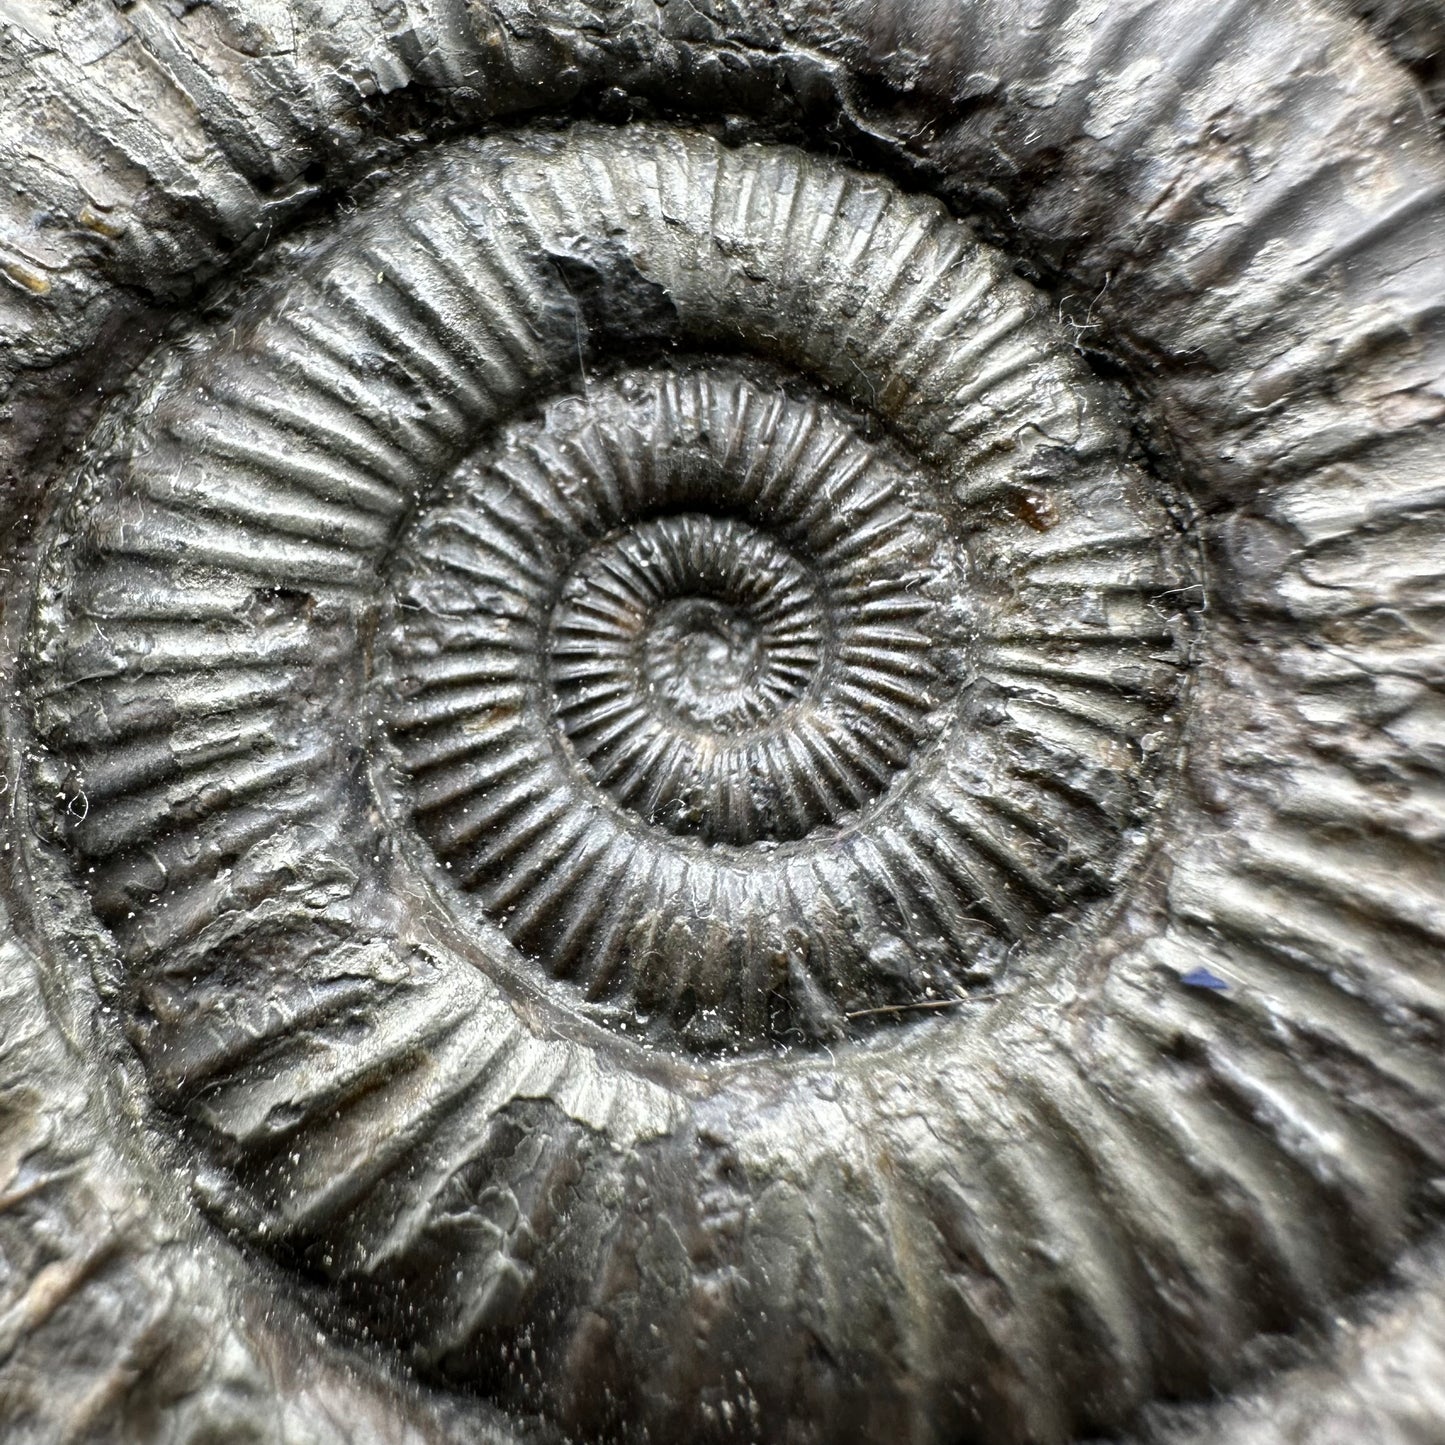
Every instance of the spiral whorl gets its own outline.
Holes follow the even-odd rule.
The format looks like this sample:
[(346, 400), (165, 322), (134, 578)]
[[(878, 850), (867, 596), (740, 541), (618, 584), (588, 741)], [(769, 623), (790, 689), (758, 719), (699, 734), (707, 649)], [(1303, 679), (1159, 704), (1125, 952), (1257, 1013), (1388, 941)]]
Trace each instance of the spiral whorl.
[[(906, 993), (983, 969), (978, 926), (939, 936), (937, 957), (908, 964), (904, 942), (884, 959), (821, 922), (817, 900), (826, 895), (854, 913), (878, 908), (866, 879), (872, 849), (914, 826), (905, 799), (942, 765), (918, 756), (958, 711), (972, 629), (963, 544), (922, 520), (903, 459), (865, 440), (830, 407), (722, 373), (627, 375), (500, 437), (403, 547), (393, 647), (397, 699), (392, 725), (417, 785), (418, 821), (440, 855), (518, 944), (597, 999), (631, 986), (638, 1008), (737, 1041), (778, 1027), (841, 1032), (843, 1005), (866, 1007), (869, 968)], [(958, 896), (974, 887), (963, 865), (938, 879)], [(881, 826), (870, 814), (890, 801), (899, 817)]]
[[(55, 557), (42, 641), (74, 684), (45, 701), (42, 724), (90, 806), (65, 824), (68, 843), (133, 972), (132, 1030), (163, 1097), (191, 1101), (243, 1191), (219, 1190), (216, 1207), (266, 1238), (378, 1281), (417, 1269), (455, 1195), (507, 1176), (536, 1202), (525, 1280), (571, 1292), (545, 1199), (563, 1176), (590, 1198), (628, 1194), (611, 1155), (560, 1127), (526, 1170), (519, 1155), (539, 1071), (587, 1129), (687, 1148), (686, 1104), (620, 1048), (619, 1034), (692, 1069), (744, 1054), (767, 1078), (773, 1049), (829, 1058), (840, 1043), (944, 1020), (967, 1038), (1001, 999), (1069, 973), (1069, 947), (1137, 862), (1172, 754), (1191, 626), (1162, 596), (1187, 587), (1192, 566), (1176, 522), (1125, 457), (1124, 430), (1033, 292), (934, 202), (798, 149), (723, 146), (700, 133), (585, 128), (460, 145), (364, 211), (298, 275), (281, 280), (219, 339), (151, 371), (144, 402), (117, 410), (76, 493), (81, 549)], [(532, 1286), (466, 1246), (426, 1327), (463, 1374)], [(545, 1045), (509, 1014), (508, 998), (546, 1013), (581, 1042)], [(378, 1110), (392, 1122), (380, 1153), (346, 1143)], [(456, 938), (472, 976), (437, 966), (439, 938)], [(319, 1128), (313, 1148), (281, 1143)]]
[[(474, 618), (470, 664), (479, 677), (523, 680), (545, 658), (547, 698), (577, 763), (618, 803), (654, 825), (735, 845), (801, 837), (866, 805), (912, 755), (942, 694), (948, 662), (930, 596), (954, 601), (961, 554), (909, 516), (899, 470), (827, 409), (724, 377), (632, 377), (556, 408), (546, 424), (510, 430), (490, 451), (497, 462), (472, 469), (466, 495), (424, 522), (424, 567), (407, 547), (402, 649), (421, 645), (430, 616), (446, 615), (446, 678), (432, 684), (446, 701), (461, 670), (459, 608)], [(418, 659), (420, 671), (403, 685), (409, 699), (423, 687), (428, 667)], [(496, 707), (523, 694), (499, 692), (475, 702)], [(407, 707), (407, 731), (418, 726), (417, 708)]]
[[(1297, 862), (1261, 808), (1258, 874), (1242, 885), (1223, 844), (1157, 855), (1178, 807), (1208, 808), (1193, 672), (1208, 581), (1179, 489), (1146, 467), (1142, 405), (1086, 366), (1054, 302), (938, 201), (821, 153), (672, 126), (574, 127), (451, 142), (304, 244), (214, 326), (150, 361), (89, 440), (35, 594), (37, 779), (70, 804), (47, 815), (65, 865), (116, 942), (124, 1017), (155, 1097), (201, 1141), (195, 1191), (238, 1237), (324, 1282), (340, 1313), (435, 1377), (557, 1416), (578, 1436), (644, 1440), (768, 1438), (1052, 1441), (1121, 1424), (1144, 1399), (1207, 1389), (1288, 1299), (1321, 1308), (1397, 1246), (1407, 1186), (1435, 1155), (1408, 1108), (1440, 1096), (1436, 1064), (1413, 1055), (1354, 1113), (1280, 1042), (1318, 989), (1350, 1068), (1377, 1053), (1383, 1013), (1430, 999), (1408, 949), (1389, 988), (1360, 985), (1351, 941), (1276, 882)], [(1245, 1023), (1218, 950), (1264, 918), (1278, 943), (1244, 957), (1282, 992)], [(1277, 983), (1328, 935), (1330, 981)]]
[[(461, 467), (441, 508), (424, 510), (399, 550), (392, 727), (415, 783), (419, 824), (451, 872), (524, 952), (636, 1026), (732, 1047), (770, 1035), (832, 1039), (993, 984), (1009, 951), (1072, 901), (1106, 892), (1129, 819), (1148, 799), (1141, 743), (1161, 757), (1161, 717), (1179, 684), (1162, 669), (1160, 618), (1111, 603), (1114, 626), (1057, 644), (1079, 591), (1020, 573), (1034, 549), (994, 542), (988, 530), (1048, 538), (1036, 551), (1074, 567), (1092, 551), (1139, 549), (1180, 580), (1168, 518), (1120, 473), (1088, 412), (1089, 385), (1018, 286), (938, 210), (787, 150), (728, 151), (694, 136), (582, 132), (506, 158), (492, 232), (532, 236), (594, 340), (620, 308), (670, 345), (758, 347), (881, 416), (894, 438), (869, 439), (863, 414), (711, 361), (588, 383), (582, 395), (505, 429)], [(993, 454), (1026, 406), (1043, 436), (1073, 434), (1071, 450), (1043, 444), (1032, 467)], [(1007, 695), (1042, 735), (1029, 741), (1005, 727)]]

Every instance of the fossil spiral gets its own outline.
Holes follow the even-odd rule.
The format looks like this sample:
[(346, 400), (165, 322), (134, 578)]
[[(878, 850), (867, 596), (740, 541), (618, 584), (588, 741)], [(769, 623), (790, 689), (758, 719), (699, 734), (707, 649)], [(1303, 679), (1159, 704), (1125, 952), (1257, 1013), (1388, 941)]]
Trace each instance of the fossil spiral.
[[(1120, 3), (1094, 31), (1052, 3), (1021, 27), (1008, 7), (842, 6), (836, 22), (669, 5), (640, 27), (604, 5), (586, 26), (452, 17), (405, 64), (454, 107), (427, 135), (404, 105), (263, 190), (280, 234), (244, 237), (226, 202), (138, 250), (116, 229), (115, 280), (176, 308), (67, 439), (8, 615), (19, 657), (15, 772), (35, 828), (25, 877), (104, 1005), (100, 1032), (204, 1224), (271, 1269), (348, 1348), (399, 1363), (439, 1398), (480, 1398), (595, 1440), (1062, 1442), (1132, 1429), (1149, 1409), (1238, 1389), (1435, 1235), (1444, 1163), (1438, 714), (1438, 245), (1423, 241), (1445, 186), (1343, 174), (1313, 91), (1256, 126), (1219, 97), (1240, 77), (1229, 24), (1263, 42), (1297, 22), (1228, 5), (1216, 21)], [(228, 268), (202, 254), (213, 222), (254, 258)], [(283, 129), (308, 104), (248, 71)], [(162, 272), (207, 285), (195, 306), (160, 285)], [(1261, 173), (1234, 170), (1238, 132)], [(954, 63), (971, 26), (978, 67)]]

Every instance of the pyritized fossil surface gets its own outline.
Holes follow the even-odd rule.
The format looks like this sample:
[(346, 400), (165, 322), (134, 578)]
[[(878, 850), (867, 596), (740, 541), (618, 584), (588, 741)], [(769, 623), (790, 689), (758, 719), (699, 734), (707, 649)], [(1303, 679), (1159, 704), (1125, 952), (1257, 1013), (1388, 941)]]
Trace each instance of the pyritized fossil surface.
[[(1422, 89), (1343, 12), (1277, 5), (937, 3), (442, 6), (422, 18), (211, 3), (177, 14), (140, 5), (4, 18), (0, 143), (8, 553), (4, 1092), (0, 1418), (17, 1439), (789, 1441), (1041, 1445), (1093, 1439), (1312, 1441), (1346, 1417), (1364, 1438), (1432, 1441), (1445, 1423), (1440, 1213), (1445, 1172), (1440, 661), (1443, 157)], [(1423, 20), (1364, 15), (1402, 46)]]

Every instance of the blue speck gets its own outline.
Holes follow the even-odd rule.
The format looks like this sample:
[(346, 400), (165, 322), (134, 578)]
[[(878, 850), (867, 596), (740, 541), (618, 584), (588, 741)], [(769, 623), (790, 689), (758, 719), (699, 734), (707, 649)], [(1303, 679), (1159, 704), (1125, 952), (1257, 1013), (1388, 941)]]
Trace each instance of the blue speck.
[(1191, 970), (1180, 977), (1180, 981), (1184, 986), (1217, 991), (1227, 991), (1230, 987), (1229, 983), (1206, 968), (1200, 967)]

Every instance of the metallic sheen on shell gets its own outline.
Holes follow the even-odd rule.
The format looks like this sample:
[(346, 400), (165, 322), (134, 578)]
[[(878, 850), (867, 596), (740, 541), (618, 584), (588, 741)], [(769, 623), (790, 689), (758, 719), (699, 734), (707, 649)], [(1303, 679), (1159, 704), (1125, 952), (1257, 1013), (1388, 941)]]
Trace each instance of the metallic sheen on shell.
[[(1029, 1445), (1107, 1438), (1282, 1441), (1340, 1385), (1366, 1438), (1427, 1439), (1445, 1417), (1439, 1224), (1445, 1156), (1440, 617), (1443, 158), (1418, 88), (1341, 15), (1285, 5), (851, 3), (846, 5), (442, 6), (394, 25), (362, 10), (276, 19), (239, 0), (175, 16), (140, 5), (46, 47), (39, 19), (0, 32), (34, 95), (68, 97), (66, 119), (0, 98), (1, 220), (29, 228), (0, 247), (14, 549), (6, 596), (8, 795), (17, 827), (0, 935), (11, 970), (0, 1003), (14, 1111), (0, 1246), (22, 1282), (0, 1371), (0, 1412), (30, 1439), (223, 1437), (261, 1378), (281, 1404), (248, 1438), (879, 1442)], [(1369, 1381), (1405, 1350), (1412, 1415)], [(52, 1400), (28, 1383), (48, 1361), (69, 1371)]]

